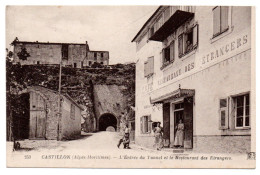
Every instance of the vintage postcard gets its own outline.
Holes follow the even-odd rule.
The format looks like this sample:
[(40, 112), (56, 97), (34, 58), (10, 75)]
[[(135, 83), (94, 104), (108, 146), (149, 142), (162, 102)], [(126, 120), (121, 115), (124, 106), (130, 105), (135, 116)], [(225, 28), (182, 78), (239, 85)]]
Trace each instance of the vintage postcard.
[(6, 151), (7, 167), (56, 167), (79, 168), (256, 168), (255, 81), (255, 8), (250, 6), (196, 6), (162, 5), (160, 6), (6, 6)]

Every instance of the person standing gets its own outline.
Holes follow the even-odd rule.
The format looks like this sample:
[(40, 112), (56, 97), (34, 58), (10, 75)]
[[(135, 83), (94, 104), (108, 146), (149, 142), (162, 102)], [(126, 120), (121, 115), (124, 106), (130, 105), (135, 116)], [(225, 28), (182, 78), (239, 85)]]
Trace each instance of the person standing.
[(154, 129), (155, 142), (155, 146), (157, 150), (161, 150), (162, 146), (163, 148), (163, 144), (162, 133), (163, 133), (162, 128), (160, 125), (160, 122), (158, 122), (156, 127)]
[(176, 126), (177, 132), (176, 130), (176, 135), (174, 143), (175, 148), (176, 147), (180, 147), (180, 148), (184, 146), (184, 124), (183, 124), (181, 119), (180, 118), (178, 125)]
[(129, 133), (130, 135), (130, 129), (128, 128), (128, 124), (125, 125), (125, 126), (123, 138), (120, 139), (118, 144), (117, 145), (118, 149), (123, 141), (124, 146), (124, 150), (126, 148), (130, 148), (129, 145), (130, 141), (129, 137), (130, 139)]

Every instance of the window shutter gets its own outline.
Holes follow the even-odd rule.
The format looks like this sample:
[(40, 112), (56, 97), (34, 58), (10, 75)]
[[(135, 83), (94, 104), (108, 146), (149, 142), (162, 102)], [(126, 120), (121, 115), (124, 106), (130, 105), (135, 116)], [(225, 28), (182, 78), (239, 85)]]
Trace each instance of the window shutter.
[(149, 134), (151, 131), (152, 125), (151, 127), (152, 123), (153, 122), (149, 122), (151, 121), (151, 115), (149, 115), (148, 118), (148, 130)]
[(140, 133), (143, 134), (143, 117), (141, 117), (140, 120)]
[(180, 58), (183, 54), (183, 34), (181, 34), (180, 36), (179, 34), (178, 41), (178, 54)]
[(219, 129), (228, 129), (228, 99), (220, 99), (220, 103), (219, 116)]
[(219, 6), (213, 9), (213, 36), (214, 36), (220, 33), (220, 8)]
[(220, 19), (221, 23), (220, 24), (221, 28), (221, 32), (223, 32), (227, 30), (228, 28), (228, 7), (226, 6), (221, 6), (221, 14)]
[(198, 44), (198, 25), (195, 25), (193, 28), (193, 48), (197, 48)]
[(165, 47), (162, 51), (162, 66), (164, 64), (165, 60)]
[(154, 72), (154, 57), (150, 57), (148, 58), (149, 70), (149, 74), (153, 74)]
[(174, 46), (174, 40), (170, 45), (170, 61), (174, 61), (174, 55), (175, 57), (174, 53), (175, 55)]

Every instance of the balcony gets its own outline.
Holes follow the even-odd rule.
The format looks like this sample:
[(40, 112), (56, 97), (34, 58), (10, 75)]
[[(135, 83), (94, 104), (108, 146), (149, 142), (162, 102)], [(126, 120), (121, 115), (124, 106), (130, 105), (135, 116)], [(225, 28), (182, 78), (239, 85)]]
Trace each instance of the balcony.
[(171, 34), (179, 27), (189, 19), (193, 17), (194, 17), (194, 8), (190, 6), (169, 6), (171, 7), (167, 7), (162, 13), (158, 19), (150, 29), (149, 32), (149, 40), (158, 41), (162, 42), (164, 40)]

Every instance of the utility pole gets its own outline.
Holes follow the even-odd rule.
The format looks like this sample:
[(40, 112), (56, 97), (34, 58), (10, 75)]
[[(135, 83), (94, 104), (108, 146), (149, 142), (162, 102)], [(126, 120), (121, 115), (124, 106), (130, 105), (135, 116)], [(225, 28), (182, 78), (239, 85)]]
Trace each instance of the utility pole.
[(61, 81), (62, 65), (62, 57), (61, 57), (59, 69), (59, 80), (58, 95), (59, 99), (58, 100), (58, 131), (57, 140), (61, 140)]

